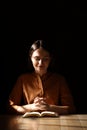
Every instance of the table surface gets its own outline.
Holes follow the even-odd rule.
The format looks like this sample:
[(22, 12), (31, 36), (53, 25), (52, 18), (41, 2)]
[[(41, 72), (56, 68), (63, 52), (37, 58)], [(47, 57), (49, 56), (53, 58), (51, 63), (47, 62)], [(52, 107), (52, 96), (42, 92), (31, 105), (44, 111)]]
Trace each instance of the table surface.
[(56, 118), (57, 117), (43, 117), (37, 118), (39, 117), (35, 118), (34, 117), (28, 118), (24, 118), (20, 115), (16, 116), (17, 115), (0, 115), (0, 130), (87, 130), (87, 114), (76, 114), (72, 115), (62, 115)]

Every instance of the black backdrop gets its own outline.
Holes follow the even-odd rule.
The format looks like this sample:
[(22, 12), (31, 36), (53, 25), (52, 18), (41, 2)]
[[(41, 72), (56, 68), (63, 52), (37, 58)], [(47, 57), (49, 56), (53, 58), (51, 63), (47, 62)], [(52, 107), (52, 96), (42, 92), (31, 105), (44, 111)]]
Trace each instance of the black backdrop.
[(33, 8), (26, 7), (22, 8), (23, 6), (19, 8), (19, 6), (15, 8), (11, 7), (5, 13), (4, 17), (2, 21), (2, 37), (0, 46), (1, 52), (1, 63), (0, 72), (1, 70), (0, 77), (1, 82), (0, 87), (0, 105), (1, 113), (5, 113), (6, 107), (6, 103), (10, 92), (18, 76), (22, 73), (26, 72), (27, 70), (27, 53), (28, 48), (32, 42), (33, 41), (37, 39), (45, 39), (48, 41), (49, 47), (51, 43), (55, 49), (56, 59), (56, 63), (55, 68), (56, 72), (57, 72), (65, 76), (65, 77), (68, 82), (74, 98), (78, 113), (87, 113), (86, 101), (87, 97), (86, 90), (86, 75), (85, 77), (86, 71), (86, 49), (87, 31), (86, 33), (87, 27), (87, 22), (86, 17), (87, 19), (87, 13), (85, 9), (81, 8), (69, 8), (67, 9), (62, 7), (60, 8), (56, 7), (58, 6), (52, 7), (55, 5), (49, 6), (44, 5), (42, 9), (42, 6), (35, 7), (37, 6), (33, 6)]

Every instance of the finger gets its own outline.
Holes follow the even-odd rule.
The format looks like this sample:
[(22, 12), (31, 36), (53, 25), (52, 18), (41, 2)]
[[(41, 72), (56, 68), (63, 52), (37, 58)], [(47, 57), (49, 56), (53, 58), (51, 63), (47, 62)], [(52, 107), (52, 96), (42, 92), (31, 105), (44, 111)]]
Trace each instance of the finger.
[(39, 102), (39, 98), (37, 96), (34, 100), (35, 103)]

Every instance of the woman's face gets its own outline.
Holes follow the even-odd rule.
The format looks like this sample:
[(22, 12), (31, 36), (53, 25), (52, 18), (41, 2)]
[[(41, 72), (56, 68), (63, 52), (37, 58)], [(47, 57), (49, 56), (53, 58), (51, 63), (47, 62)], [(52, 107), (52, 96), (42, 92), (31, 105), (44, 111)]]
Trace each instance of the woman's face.
[(47, 71), (47, 69), (49, 65), (51, 58), (49, 52), (48, 52), (42, 48), (40, 48), (36, 50), (32, 53), (31, 60), (36, 73), (39, 73), (37, 74), (42, 75), (46, 73)]

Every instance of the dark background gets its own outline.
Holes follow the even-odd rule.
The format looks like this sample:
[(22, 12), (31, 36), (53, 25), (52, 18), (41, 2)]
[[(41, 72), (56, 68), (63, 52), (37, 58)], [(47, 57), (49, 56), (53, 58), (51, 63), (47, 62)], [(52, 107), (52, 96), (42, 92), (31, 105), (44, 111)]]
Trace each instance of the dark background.
[(51, 3), (49, 4), (45, 3), (40, 3), (40, 5), (33, 3), (26, 6), (22, 4), (17, 5), (15, 6), (12, 2), (12, 6), (9, 6), (5, 12), (2, 11), (1, 30), (1, 41), (0, 48), (1, 52), (0, 73), (0, 113), (2, 114), (6, 112), (6, 103), (8, 99), (9, 94), (18, 76), (22, 73), (26, 72), (27, 71), (28, 59), (27, 61), (28, 55), (28, 49), (34, 40), (40, 39), (44, 39), (48, 41), (49, 47), (51, 43), (55, 49), (56, 58), (55, 71), (65, 76), (70, 88), (75, 101), (75, 104), (77, 109), (77, 113), (87, 113), (87, 103), (86, 99), (87, 99), (86, 89), (87, 85), (86, 80), (86, 55), (87, 51), (86, 46), (87, 42), (87, 12), (85, 8), (66, 8), (60, 7), (60, 8), (55, 4)]

